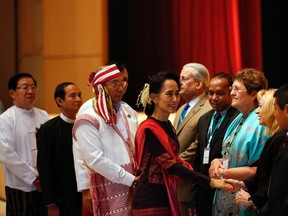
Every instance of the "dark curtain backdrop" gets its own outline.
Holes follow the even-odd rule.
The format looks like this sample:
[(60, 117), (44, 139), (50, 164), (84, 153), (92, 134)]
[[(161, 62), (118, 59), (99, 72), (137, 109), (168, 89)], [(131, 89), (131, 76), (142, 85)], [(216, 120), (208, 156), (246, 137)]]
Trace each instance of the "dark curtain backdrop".
[(287, 75), (288, 71), (288, 13), (286, 3), (285, 1), (273, 0), (262, 0), (261, 4), (262, 10), (262, 22), (263, 56), (263, 70), (265, 74), (269, 81), (269, 86), (272, 87), (277, 88), (286, 83), (288, 83)]
[(172, 71), (179, 74), (183, 65), (192, 62), (196, 62), (204, 64), (212, 75), (220, 71), (233, 75), (242, 68), (247, 67), (252, 67), (263, 71), (262, 54), (262, 33), (261, 0), (255, 0), (148, 0), (109, 0), (109, 32), (110, 58), (123, 60), (127, 64), (129, 75), (129, 87), (124, 100), (136, 109), (135, 105), (137, 97), (145, 82), (147, 82), (150, 76), (160, 71)]

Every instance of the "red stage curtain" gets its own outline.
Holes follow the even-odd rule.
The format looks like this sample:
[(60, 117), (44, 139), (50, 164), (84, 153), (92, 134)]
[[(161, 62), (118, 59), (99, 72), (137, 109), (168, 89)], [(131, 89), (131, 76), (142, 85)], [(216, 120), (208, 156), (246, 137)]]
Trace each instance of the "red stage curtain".
[(219, 71), (223, 71), (234, 74), (244, 67), (254, 67), (262, 71), (261, 29), (260, 0), (201, 0), (183, 0), (179, 1), (171, 1), (173, 34), (173, 50), (175, 57), (175, 67), (180, 68), (185, 64), (189, 62), (198, 62), (204, 64), (209, 70), (211, 75)]
[[(179, 72), (184, 64), (191, 62), (198, 62), (204, 64), (209, 70), (211, 75), (217, 72), (222, 71), (233, 74), (245, 67), (252, 67), (262, 70), (262, 59), (261, 18), (261, 9), (260, 0), (155, 0), (144, 0), (142, 1), (129, 1), (129, 8), (128, 24), (129, 30), (129, 63), (132, 67), (135, 65), (135, 70), (144, 70), (140, 73), (147, 73), (147, 69), (152, 73), (167, 69)], [(143, 65), (143, 61), (149, 63), (147, 66)], [(140, 64), (142, 69), (137, 68)]]

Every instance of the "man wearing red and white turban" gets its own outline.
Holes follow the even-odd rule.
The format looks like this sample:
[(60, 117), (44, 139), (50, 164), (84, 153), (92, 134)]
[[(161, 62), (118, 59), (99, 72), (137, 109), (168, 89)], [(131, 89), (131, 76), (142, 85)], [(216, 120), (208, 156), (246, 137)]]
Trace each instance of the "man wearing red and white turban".
[(118, 69), (116, 64), (111, 65), (102, 67), (99, 71), (91, 73), (88, 79), (88, 85), (92, 85), (95, 97), (87, 101), (79, 111), (73, 130), (74, 148), (73, 146), (75, 168), (78, 187), (78, 191), (85, 191), (90, 190), (94, 215), (131, 215), (131, 187), (135, 179), (134, 142), (134, 138), (138, 125), (137, 116), (137, 112), (131, 108), (128, 104), (121, 100), (127, 89), (128, 83), (128, 73), (125, 66)]

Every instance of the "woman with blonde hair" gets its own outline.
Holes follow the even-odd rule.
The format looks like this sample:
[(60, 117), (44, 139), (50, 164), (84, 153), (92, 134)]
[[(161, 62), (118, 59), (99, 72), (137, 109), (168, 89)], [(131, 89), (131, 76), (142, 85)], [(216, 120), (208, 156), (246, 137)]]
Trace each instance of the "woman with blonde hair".
[(268, 89), (263, 89), (259, 91), (257, 95), (257, 99), (259, 104), (258, 108), (256, 110), (256, 114), (258, 114), (259, 118), (259, 124), (262, 125), (266, 126), (265, 133), (266, 136), (271, 136), (275, 134), (279, 129), (279, 126), (275, 118), (274, 113), (274, 104), (273, 106), (274, 101), (273, 96), (275, 92), (278, 89), (272, 88)]

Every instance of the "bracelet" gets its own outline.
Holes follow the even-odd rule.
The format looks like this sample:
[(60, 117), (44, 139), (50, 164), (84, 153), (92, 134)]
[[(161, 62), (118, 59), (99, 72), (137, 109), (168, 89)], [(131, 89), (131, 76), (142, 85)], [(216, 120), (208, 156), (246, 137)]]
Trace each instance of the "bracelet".
[(221, 169), (220, 172), (220, 178), (222, 178), (223, 180), (224, 176), (224, 169)]

